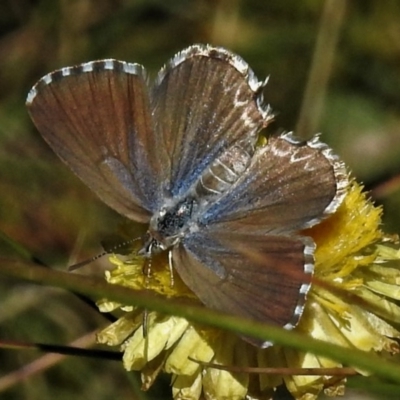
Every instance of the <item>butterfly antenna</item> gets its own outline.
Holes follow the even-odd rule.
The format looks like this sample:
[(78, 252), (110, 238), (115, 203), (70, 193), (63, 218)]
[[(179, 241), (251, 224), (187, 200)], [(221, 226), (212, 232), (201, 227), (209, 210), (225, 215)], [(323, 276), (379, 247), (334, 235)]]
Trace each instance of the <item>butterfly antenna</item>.
[(142, 238), (134, 238), (136, 239), (131, 239), (118, 244), (114, 246), (110, 249), (92, 257), (92, 258), (88, 259), (72, 265), (68, 267), (68, 271), (73, 271), (78, 269), (99, 259), (106, 255), (112, 254), (113, 253), (125, 246), (134, 242)]

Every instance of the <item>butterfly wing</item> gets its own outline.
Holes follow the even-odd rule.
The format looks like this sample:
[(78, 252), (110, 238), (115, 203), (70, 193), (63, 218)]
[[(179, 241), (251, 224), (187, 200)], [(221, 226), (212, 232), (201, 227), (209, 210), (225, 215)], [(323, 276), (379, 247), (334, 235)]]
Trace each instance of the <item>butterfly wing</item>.
[(225, 150), (240, 140), (254, 145), (259, 131), (271, 118), (268, 107), (263, 107), (261, 90), (264, 84), (258, 82), (249, 66), (239, 57), (223, 49), (202, 45), (194, 45), (176, 55), (160, 72), (152, 91), (152, 106), (155, 125), (154, 140), (157, 145), (157, 157), (159, 164), (156, 174), (163, 183), (163, 192), (172, 197), (178, 197), (186, 193), (193, 183), (197, 181), (207, 167)]
[[(187, 234), (173, 252), (175, 267), (184, 281), (206, 306), (225, 312), (275, 324), (290, 329), (296, 325), (302, 312), (306, 295), (309, 289), (314, 265), (313, 255), (315, 246), (310, 238), (297, 236), (296, 231), (313, 225), (337, 209), (343, 199), (348, 182), (343, 164), (332, 155), (330, 149), (316, 138), (308, 142), (298, 142), (290, 134), (270, 139), (268, 145), (256, 151), (251, 165), (227, 193), (199, 217), (198, 227)], [(250, 342), (263, 346), (270, 344), (247, 338)]]
[(218, 224), (223, 225), (223, 229), (237, 231), (267, 233), (275, 234), (292, 232), (311, 227), (336, 210), (343, 200), (348, 183), (348, 179), (344, 164), (333, 155), (330, 148), (324, 144), (316, 137), (306, 143), (294, 139), (289, 133), (278, 137), (270, 137), (268, 145), (257, 150), (249, 167), (241, 177), (219, 201), (214, 203), (200, 218), (201, 225)]
[(263, 107), (261, 90), (263, 85), (257, 80), (248, 65), (239, 57), (223, 49), (200, 45), (195, 45), (177, 54), (159, 73), (149, 100), (144, 69), (139, 65), (113, 60), (104, 60), (61, 69), (42, 78), (29, 93), (27, 103), (30, 115), (41, 134), (53, 149), (86, 184), (107, 204), (119, 212), (137, 221), (146, 222), (152, 214), (164, 204), (166, 197), (179, 196), (186, 192), (215, 158), (237, 141), (246, 140), (253, 145), (257, 139), (257, 133), (271, 118), (269, 109)]
[[(309, 290), (313, 268), (313, 255), (314, 245), (311, 239), (307, 238), (280, 236), (270, 236), (232, 233), (225, 231), (205, 230), (185, 238), (182, 243), (173, 249), (173, 263), (183, 281), (199, 298), (207, 307), (234, 315), (280, 326), (290, 329), (296, 325), (303, 310), (306, 295)], [(256, 339), (246, 338), (247, 341), (262, 347), (266, 347), (271, 343), (260, 341)]]
[(56, 154), (107, 204), (120, 213), (136, 221), (147, 222), (154, 207), (151, 194), (158, 188), (147, 154), (152, 147), (147, 138), (153, 130), (150, 113), (150, 104), (144, 69), (139, 65), (113, 60), (103, 60), (61, 69), (45, 76), (32, 88), (27, 99), (27, 104), (30, 115), (39, 131)]

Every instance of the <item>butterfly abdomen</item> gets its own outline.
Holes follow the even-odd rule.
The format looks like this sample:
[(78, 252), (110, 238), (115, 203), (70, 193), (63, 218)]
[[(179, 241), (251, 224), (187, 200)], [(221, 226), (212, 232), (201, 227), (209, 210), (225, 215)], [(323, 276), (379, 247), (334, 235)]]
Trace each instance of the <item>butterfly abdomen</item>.
[(195, 190), (196, 194), (203, 199), (222, 195), (225, 192), (236, 182), (249, 165), (253, 156), (255, 147), (253, 141), (247, 140), (238, 142), (228, 149), (217, 158), (214, 161), (204, 172), (197, 183)]
[(184, 197), (178, 201), (167, 201), (165, 206), (151, 218), (149, 230), (150, 235), (158, 242), (162, 243), (162, 248), (167, 248), (176, 243), (185, 231), (189, 230), (196, 224), (197, 218), (207, 207), (212, 202), (216, 202), (239, 178), (249, 166), (254, 152), (254, 138), (239, 141), (225, 151), (211, 163), (211, 164), (203, 173), (197, 182), (194, 186), (194, 193), (192, 190)]

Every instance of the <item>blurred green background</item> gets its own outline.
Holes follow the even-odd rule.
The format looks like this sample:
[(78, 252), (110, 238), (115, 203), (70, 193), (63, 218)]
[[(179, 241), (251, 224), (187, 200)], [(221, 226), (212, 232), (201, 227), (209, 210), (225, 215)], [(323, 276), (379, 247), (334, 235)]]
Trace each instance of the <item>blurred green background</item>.
[[(54, 69), (96, 59), (113, 58), (144, 64), (152, 76), (176, 52), (194, 43), (207, 43), (223, 46), (241, 55), (251, 66), (260, 80), (270, 75), (264, 98), (278, 115), (270, 131), (294, 130), (305, 139), (318, 132), (346, 162), (356, 178), (367, 186), (376, 202), (384, 206), (385, 231), (398, 234), (400, 222), (400, 95), (400, 2), (396, 0), (302, 0), (195, 0), (35, 0), (2, 0), (0, 7), (0, 231), (48, 265), (62, 268), (101, 251), (100, 240), (115, 230), (121, 218), (103, 205), (58, 159), (45, 144), (29, 119), (24, 105), (27, 92), (40, 77)], [(34, 286), (0, 277), (0, 339), (65, 344), (107, 323), (105, 319), (90, 310), (72, 295), (58, 290)], [(40, 356), (37, 352), (0, 350), (0, 399), (80, 399), (139, 398), (131, 379), (117, 362), (71, 358), (50, 369), (44, 369), (44, 360), (39, 363), (39, 373), (25, 381), (5, 382), (4, 375), (28, 365)], [(170, 390), (167, 379), (145, 398), (169, 398)], [(1, 255), (20, 257), (21, 253), (3, 239), (0, 244)], [(84, 268), (83, 273), (100, 274), (103, 266), (98, 264)], [(366, 390), (358, 396), (350, 391), (347, 398), (370, 399)]]

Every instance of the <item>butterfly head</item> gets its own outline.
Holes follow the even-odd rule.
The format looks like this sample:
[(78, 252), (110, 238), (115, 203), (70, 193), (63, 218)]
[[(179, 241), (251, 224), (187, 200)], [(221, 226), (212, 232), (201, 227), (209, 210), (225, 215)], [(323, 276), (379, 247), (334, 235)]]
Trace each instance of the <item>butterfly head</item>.
[(147, 240), (142, 252), (142, 254), (156, 253), (170, 248), (178, 243), (188, 230), (192, 229), (193, 225), (195, 225), (195, 216), (198, 205), (197, 200), (193, 197), (187, 197), (179, 201), (172, 202), (163, 206), (160, 210), (154, 213), (150, 221), (147, 236)]

